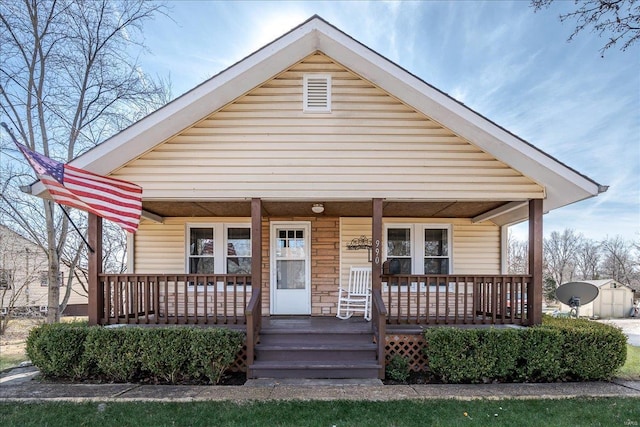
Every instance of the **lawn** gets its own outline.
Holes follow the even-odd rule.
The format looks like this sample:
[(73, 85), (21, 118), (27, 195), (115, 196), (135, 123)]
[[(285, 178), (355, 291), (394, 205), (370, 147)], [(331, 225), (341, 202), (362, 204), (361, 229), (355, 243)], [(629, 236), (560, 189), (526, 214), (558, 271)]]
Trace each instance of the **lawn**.
[(627, 356), (625, 364), (618, 372), (616, 376), (623, 379), (632, 380), (640, 380), (640, 347), (632, 346), (627, 344)]
[(162, 403), (51, 403), (33, 404), (6, 403), (0, 404), (0, 417), (3, 427), (12, 426), (148, 426), (367, 426), (381, 427), (386, 426), (517, 426), (521, 427), (546, 425), (561, 426), (640, 426), (640, 399), (628, 398), (577, 398), (557, 400), (478, 400), (470, 401), (442, 400), (378, 402), (360, 401), (312, 401), (308, 402), (288, 401), (255, 402), (242, 404), (226, 402)]

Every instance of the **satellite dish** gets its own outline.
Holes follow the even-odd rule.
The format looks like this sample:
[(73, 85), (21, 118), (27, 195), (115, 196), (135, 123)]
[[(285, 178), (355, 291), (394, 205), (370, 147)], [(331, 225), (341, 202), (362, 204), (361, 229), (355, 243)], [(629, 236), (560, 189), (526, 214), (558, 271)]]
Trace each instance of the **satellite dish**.
[(599, 289), (594, 285), (584, 282), (568, 282), (558, 287), (555, 292), (557, 299), (572, 308), (572, 313), (575, 309), (575, 317), (578, 317), (579, 309), (580, 305), (588, 304), (594, 300), (599, 295)]

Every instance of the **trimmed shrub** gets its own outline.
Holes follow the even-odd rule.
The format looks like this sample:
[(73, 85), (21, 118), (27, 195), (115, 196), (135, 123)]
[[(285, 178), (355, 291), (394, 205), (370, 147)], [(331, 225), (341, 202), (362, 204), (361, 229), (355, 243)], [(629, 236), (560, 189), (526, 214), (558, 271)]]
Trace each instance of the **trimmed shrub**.
[(56, 379), (70, 379), (79, 380), (94, 379), (110, 382), (124, 382), (147, 381), (171, 383), (198, 382), (218, 383), (235, 360), (244, 341), (244, 333), (220, 328), (170, 327), (165, 328), (127, 327), (89, 327), (85, 324), (65, 324), (43, 325), (32, 330), (27, 341), (27, 354), (45, 377)]
[(518, 381), (537, 382), (551, 382), (566, 378), (566, 365), (563, 360), (564, 356), (564, 338), (561, 332), (555, 329), (545, 329), (538, 327), (533, 327), (520, 330), (519, 334), (522, 340), (521, 351), (517, 364), (514, 380)]
[(387, 377), (395, 381), (401, 382), (405, 382), (408, 378), (410, 374), (410, 368), (409, 363), (407, 359), (397, 354), (395, 354), (390, 360), (388, 365), (386, 369), (386, 373)]
[(516, 329), (464, 329), (444, 327), (426, 329), (424, 333), (426, 343), (425, 352), (428, 358), (430, 371), (444, 382), (461, 383), (471, 383), (488, 382), (507, 379), (513, 376), (520, 351), (521, 342)]
[(227, 329), (213, 328), (205, 329), (194, 329), (191, 334), (190, 346), (189, 350), (190, 358), (189, 373), (192, 378), (207, 378), (209, 382), (215, 384), (219, 383), (223, 375), (229, 368), (235, 360), (244, 342), (245, 338), (243, 333)]
[(495, 381), (547, 381), (576, 380), (581, 381), (610, 379), (626, 360), (626, 338), (619, 328), (586, 320), (545, 318), (541, 326), (518, 329), (482, 329), (428, 328), (424, 333), (426, 344), (423, 350), (426, 354), (431, 372), (445, 382), (456, 383), (473, 383)]
[(576, 319), (556, 318), (545, 316), (542, 328), (555, 329), (563, 335), (563, 353), (568, 377), (573, 379), (586, 381), (593, 380), (603, 380), (611, 378), (619, 368), (623, 366), (626, 360), (627, 342), (626, 337), (618, 327), (584, 319)]
[(143, 350), (141, 346), (143, 329), (136, 327), (123, 327), (113, 328), (95, 327), (90, 330), (85, 346), (86, 358), (95, 365), (98, 378), (108, 381), (117, 382), (125, 382), (134, 381), (140, 377), (141, 367), (141, 354)]
[(181, 327), (170, 327), (172, 328), (144, 329), (140, 329), (139, 342), (139, 347), (140, 367), (143, 375), (150, 375), (155, 383), (159, 380), (170, 383), (176, 383), (184, 379), (188, 376), (188, 366), (191, 355), (190, 352), (190, 343), (192, 339), (192, 335), (189, 329)]
[(89, 376), (90, 365), (84, 356), (84, 346), (89, 330), (85, 322), (70, 323), (44, 324), (31, 329), (26, 342), (26, 353), (32, 363), (38, 367), (42, 375), (49, 378), (66, 379), (79, 379)]

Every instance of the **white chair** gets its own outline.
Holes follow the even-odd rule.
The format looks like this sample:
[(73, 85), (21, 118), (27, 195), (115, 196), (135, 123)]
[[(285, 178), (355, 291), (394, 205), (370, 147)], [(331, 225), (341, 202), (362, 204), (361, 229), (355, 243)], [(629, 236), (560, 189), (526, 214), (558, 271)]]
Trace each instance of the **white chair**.
[(371, 267), (355, 267), (351, 266), (350, 270), (348, 288), (339, 287), (337, 317), (341, 319), (348, 319), (356, 312), (361, 312), (366, 320), (371, 320)]

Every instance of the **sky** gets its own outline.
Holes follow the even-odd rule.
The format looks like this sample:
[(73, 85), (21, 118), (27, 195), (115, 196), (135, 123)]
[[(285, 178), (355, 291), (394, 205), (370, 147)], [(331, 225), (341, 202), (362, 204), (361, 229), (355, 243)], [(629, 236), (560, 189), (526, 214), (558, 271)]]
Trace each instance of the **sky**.
[[(601, 54), (600, 50), (607, 40), (588, 30), (581, 32), (570, 42), (566, 42), (575, 26), (573, 21), (560, 22), (558, 15), (572, 8), (573, 2), (555, 2), (551, 8), (534, 13), (528, 1), (467, 1), (406, 2), (374, 1), (271, 2), (231, 1), (168, 1), (166, 14), (146, 23), (142, 31), (148, 50), (140, 59), (143, 72), (170, 80), (174, 97), (179, 96), (317, 14), (355, 39), (567, 165), (600, 184), (609, 186), (608, 191), (594, 198), (552, 211), (544, 216), (544, 234), (569, 229), (595, 240), (618, 236), (640, 242), (640, 42), (624, 52), (614, 47)], [(526, 239), (527, 225), (521, 224), (511, 228), (517, 238)]]

